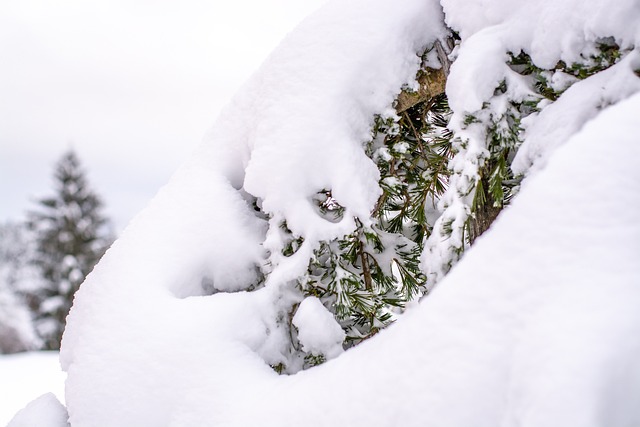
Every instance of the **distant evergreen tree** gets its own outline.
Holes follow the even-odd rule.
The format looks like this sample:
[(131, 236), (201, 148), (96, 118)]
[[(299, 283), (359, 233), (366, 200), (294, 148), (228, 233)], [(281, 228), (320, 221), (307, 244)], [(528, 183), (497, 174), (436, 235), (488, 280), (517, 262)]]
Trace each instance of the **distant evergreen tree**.
[(74, 294), (102, 255), (110, 242), (109, 234), (106, 228), (107, 221), (101, 212), (102, 206), (101, 200), (89, 187), (83, 170), (76, 155), (72, 150), (63, 155), (55, 168), (55, 195), (39, 200), (37, 209), (29, 212), (29, 227), (33, 230), (36, 243), (36, 251), (33, 262), (39, 269), (44, 280), (44, 286), (32, 294), (30, 300), (36, 323), (36, 328), (44, 343), (45, 349), (59, 349), (66, 318), (72, 304)]

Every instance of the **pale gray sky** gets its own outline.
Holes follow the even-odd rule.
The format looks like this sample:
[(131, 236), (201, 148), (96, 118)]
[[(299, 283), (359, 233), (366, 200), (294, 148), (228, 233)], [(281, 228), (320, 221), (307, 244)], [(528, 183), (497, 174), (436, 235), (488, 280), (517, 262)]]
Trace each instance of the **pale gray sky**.
[(0, 221), (20, 220), (35, 198), (52, 193), (52, 174), (54, 162), (71, 146), (76, 150), (88, 173), (91, 185), (104, 199), (107, 212), (119, 230), (143, 207), (201, 140), (223, 106), (277, 44), (302, 19), (325, 0), (233, 0), (229, 1), (163, 0), (1, 0), (0, 6)]

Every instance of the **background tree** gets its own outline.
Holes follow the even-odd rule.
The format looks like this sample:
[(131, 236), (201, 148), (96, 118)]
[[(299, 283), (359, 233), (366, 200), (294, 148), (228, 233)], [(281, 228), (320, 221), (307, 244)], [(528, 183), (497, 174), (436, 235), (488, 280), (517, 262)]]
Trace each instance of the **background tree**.
[(106, 218), (102, 214), (102, 201), (89, 187), (83, 170), (76, 155), (73, 151), (65, 153), (55, 167), (54, 177), (55, 183), (55, 195), (38, 200), (38, 207), (29, 213), (28, 225), (34, 233), (36, 249), (33, 261), (40, 271), (43, 278), (43, 286), (31, 295), (30, 304), (35, 314), (36, 328), (44, 343), (45, 349), (59, 349), (66, 317), (72, 304), (74, 294), (105, 251), (110, 241)]
[(8, 222), (0, 225), (0, 353), (12, 353), (37, 348), (40, 344), (35, 333), (32, 320), (24, 297), (28, 290), (37, 288), (41, 281), (38, 273), (29, 262), (32, 255), (33, 246), (23, 223)]

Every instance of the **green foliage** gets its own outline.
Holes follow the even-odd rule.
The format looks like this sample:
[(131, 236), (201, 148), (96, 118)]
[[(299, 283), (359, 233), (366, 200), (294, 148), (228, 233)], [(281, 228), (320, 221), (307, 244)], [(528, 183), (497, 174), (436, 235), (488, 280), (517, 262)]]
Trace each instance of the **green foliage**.
[[(534, 80), (533, 89), (540, 96), (539, 100), (544, 99), (555, 101), (574, 81), (583, 80), (608, 68), (618, 62), (626, 52), (622, 51), (612, 38), (604, 38), (595, 43), (594, 51), (589, 54), (583, 54), (578, 62), (568, 64), (563, 61), (559, 61), (554, 68), (547, 70), (536, 66), (529, 55), (524, 52), (510, 55), (509, 66), (523, 76), (531, 76)], [(567, 83), (563, 85), (552, 84), (554, 74), (564, 75)], [(536, 110), (536, 102), (530, 106)]]
[[(429, 238), (432, 234), (435, 221), (441, 216), (437, 238), (457, 236), (450, 245), (455, 256), (441, 257), (442, 262), (449, 263), (443, 271), (447, 271), (470, 243), (487, 229), (503, 207), (507, 205), (517, 191), (521, 178), (513, 174), (510, 165), (523, 139), (522, 119), (540, 110), (542, 102), (554, 102), (573, 82), (602, 70), (620, 58), (619, 50), (611, 44), (602, 44), (594, 54), (581, 63), (568, 66), (561, 63), (552, 71), (538, 68), (526, 53), (512, 54), (508, 63), (514, 75), (498, 84), (492, 97), (478, 112), (464, 116), (463, 128), (473, 128), (475, 133), (484, 136), (484, 149), (474, 151), (472, 162), (478, 173), (456, 172), (451, 159), (459, 153), (464, 156), (469, 149), (467, 141), (454, 136), (448, 127), (451, 113), (444, 95), (421, 102), (396, 115), (375, 118), (371, 140), (364, 149), (379, 169), (382, 194), (369, 218), (355, 218), (356, 228), (352, 233), (330, 241), (321, 241), (313, 252), (305, 274), (296, 281), (303, 296), (317, 296), (346, 332), (345, 348), (358, 344), (391, 323), (409, 302), (427, 293), (427, 278), (420, 268), (420, 257)], [(318, 213), (329, 222), (340, 222), (346, 210), (334, 199), (330, 188), (320, 189), (313, 199)], [(454, 173), (460, 174), (454, 190), (462, 202), (464, 216), (439, 212), (436, 203), (442, 199), (445, 209), (454, 200), (444, 198)], [(304, 244), (304, 239), (291, 233), (283, 222), (281, 228), (286, 237), (282, 255), (290, 257)], [(324, 362), (322, 355), (301, 354), (305, 368)], [(301, 353), (294, 339), (292, 345)]]
[(279, 364), (271, 365), (271, 367), (276, 373), (281, 374), (285, 373), (286, 371), (286, 367), (284, 363), (277, 363)]
[(326, 360), (327, 359), (323, 355), (319, 355), (307, 354), (305, 357), (304, 361), (305, 367), (311, 367), (319, 365), (325, 362)]
[[(376, 117), (371, 141), (366, 147), (368, 155), (376, 162), (380, 175), (381, 194), (368, 225), (356, 217), (357, 228), (353, 233), (331, 241), (323, 241), (314, 252), (307, 269), (307, 274), (298, 280), (298, 285), (303, 294), (317, 296), (334, 315), (346, 333), (345, 347), (350, 347), (368, 338), (390, 324), (407, 303), (426, 293), (426, 279), (419, 267), (419, 259), (425, 238), (430, 234), (434, 218), (426, 213), (435, 210), (436, 199), (446, 190), (448, 173), (447, 165), (451, 152), (451, 133), (446, 129), (450, 113), (445, 96), (440, 96), (427, 102), (420, 103), (398, 116), (384, 118)], [(329, 221), (341, 221), (345, 210), (332, 196), (330, 189), (322, 189), (314, 199), (320, 215)], [(302, 238), (290, 235), (283, 252), (286, 257), (292, 255), (302, 243)]]
[[(430, 232), (432, 226), (427, 219), (425, 208), (429, 204), (433, 205), (435, 200), (446, 190), (448, 175), (448, 161), (451, 156), (451, 133), (447, 128), (448, 120), (450, 115), (446, 97), (441, 95), (426, 103), (421, 103), (404, 112), (395, 120), (387, 119), (386, 123), (379, 118), (375, 128), (377, 135), (384, 135), (384, 144), (380, 145), (375, 137), (370, 150), (380, 172), (383, 193), (373, 214), (381, 228), (391, 233), (401, 233), (419, 245)], [(407, 231), (408, 226), (412, 231)]]
[(453, 153), (449, 166), (451, 170), (448, 180), (448, 189), (441, 199), (443, 211), (425, 245), (423, 264), (430, 287), (442, 278), (460, 258), (467, 247), (490, 226), (503, 208), (517, 192), (522, 176), (514, 176), (511, 165), (525, 137), (524, 119), (536, 120), (532, 116), (553, 103), (576, 82), (598, 73), (619, 61), (625, 54), (610, 38), (600, 40), (587, 49), (575, 63), (567, 64), (560, 62), (551, 69), (544, 69), (536, 65), (526, 52), (508, 53), (507, 70), (504, 79), (494, 89), (493, 95), (475, 112), (460, 112), (460, 117), (456, 116), (451, 127), (455, 132), (451, 145)]
[(488, 204), (494, 208), (502, 208), (509, 200), (513, 194), (513, 189), (519, 181), (515, 179), (508, 165), (509, 159), (521, 143), (521, 118), (527, 115), (532, 111), (530, 107), (531, 103), (537, 101), (536, 97), (531, 97), (522, 102), (515, 102), (507, 98), (507, 84), (503, 81), (495, 91), (494, 98), (495, 103), (502, 103), (507, 107), (501, 108), (495, 108), (494, 103), (487, 103), (484, 110), (478, 115), (483, 119), (477, 119), (477, 123), (481, 123), (487, 127), (487, 142), (488, 156), (483, 159), (483, 165), (479, 171), (480, 179), (476, 182), (477, 187), (472, 207), (472, 213), (478, 212)]
[(553, 102), (576, 81), (584, 79), (609, 67), (621, 58), (620, 48), (611, 40), (606, 39), (596, 44), (596, 50), (591, 55), (583, 56), (582, 61), (568, 65), (561, 61), (551, 70), (546, 70), (536, 66), (529, 55), (524, 52), (510, 55), (509, 65), (512, 70), (530, 82), (530, 93), (514, 97), (510, 92), (506, 81), (502, 81), (495, 91), (492, 99), (484, 105), (482, 110), (465, 118), (464, 126), (478, 124), (485, 128), (487, 156), (481, 160), (471, 211), (466, 227), (471, 242), (483, 232), (517, 191), (522, 177), (516, 176), (511, 172), (510, 163), (522, 142), (524, 132), (521, 125), (522, 119), (540, 110), (539, 106), (542, 101)]

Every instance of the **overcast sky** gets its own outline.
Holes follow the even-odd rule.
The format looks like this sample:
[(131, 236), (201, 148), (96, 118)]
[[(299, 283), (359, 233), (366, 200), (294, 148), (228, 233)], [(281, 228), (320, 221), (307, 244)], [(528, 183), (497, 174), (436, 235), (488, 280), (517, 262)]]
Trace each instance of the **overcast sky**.
[(145, 205), (201, 140), (223, 106), (285, 35), (305, 16), (319, 7), (323, 0), (179, 0), (1, 0), (0, 10), (0, 221), (20, 220), (35, 198), (53, 193), (52, 176), (54, 163), (69, 147), (75, 149), (86, 169), (91, 186), (104, 200), (107, 212), (119, 231)]

